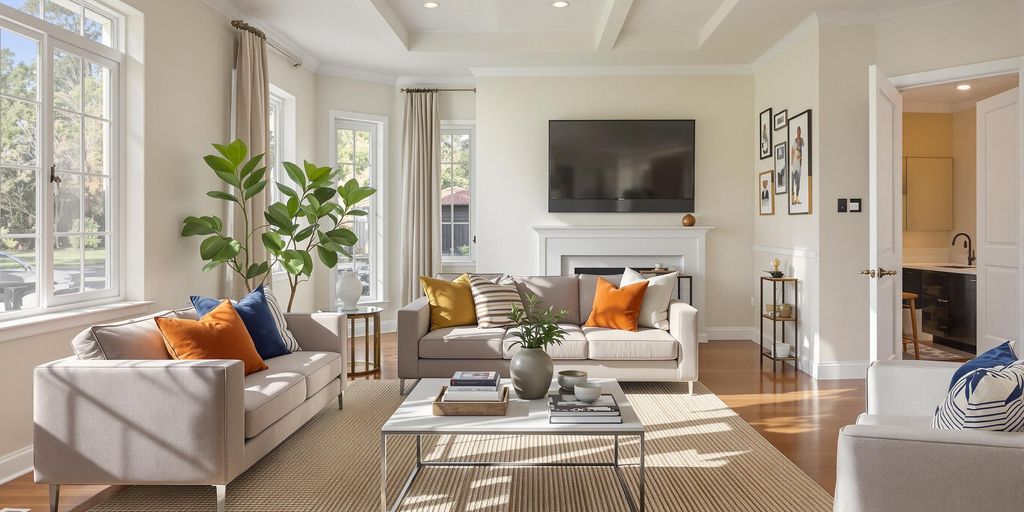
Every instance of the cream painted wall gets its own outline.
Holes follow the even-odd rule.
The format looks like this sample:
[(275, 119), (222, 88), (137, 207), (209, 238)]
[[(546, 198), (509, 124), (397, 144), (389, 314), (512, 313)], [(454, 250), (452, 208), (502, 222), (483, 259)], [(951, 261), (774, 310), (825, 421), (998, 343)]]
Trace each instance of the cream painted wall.
[[(953, 124), (952, 128), (953, 140), (952, 156), (954, 160), (953, 197), (953, 233), (964, 232), (969, 234), (973, 240), (977, 240), (977, 181), (976, 166), (977, 162), (976, 145), (976, 107), (953, 113)], [(967, 263), (967, 250), (958, 245), (950, 249), (951, 261)]]
[[(953, 157), (953, 115), (946, 113), (926, 113), (906, 112), (903, 116), (903, 157)], [(904, 230), (903, 249), (931, 249), (938, 253), (948, 249), (951, 233), (947, 231), (926, 231)], [(919, 258), (920, 251), (908, 251), (903, 260), (910, 262)], [(956, 163), (954, 159), (954, 183), (956, 180)], [(953, 193), (956, 194), (956, 186)]]
[(750, 281), (735, 269), (751, 267), (750, 241), (753, 233), (750, 218), (756, 203), (753, 180), (748, 171), (747, 151), (756, 120), (752, 114), (753, 82), (750, 76), (638, 76), (590, 77), (487, 77), (479, 79), (476, 109), (478, 133), (477, 208), (478, 271), (529, 274), (538, 272), (538, 241), (532, 225), (620, 226), (677, 226), (680, 221), (680, 214), (547, 213), (547, 121), (554, 119), (696, 119), (696, 180), (698, 225), (716, 226), (708, 238), (707, 322), (708, 327), (734, 328), (750, 326), (747, 304), (751, 294)]
[[(139, 187), (129, 192), (143, 198), (138, 216), (144, 217), (144, 232), (129, 237), (144, 235), (144, 274), (135, 277), (132, 287), (141, 290), (141, 298), (155, 301), (155, 309), (183, 305), (192, 293), (217, 294), (217, 274), (202, 274), (198, 251), (199, 240), (179, 238), (180, 221), (185, 216), (216, 207), (216, 201), (205, 197), (205, 191), (218, 187), (218, 181), (200, 160), (211, 142), (225, 140), (229, 130), (230, 71), (233, 55), (233, 31), (223, 17), (197, 0), (124, 0), (141, 12), (146, 24), (141, 48), (132, 47), (130, 51), (144, 61), (144, 125), (129, 134), (129, 144), (144, 142), (144, 166), (127, 169), (131, 180)], [(31, 444), (32, 408), (31, 376), (33, 366), (72, 354), (69, 341), (80, 328), (17, 340), (0, 342), (0, 386), (6, 391), (0, 401), (5, 421), (0, 422), (0, 458)], [(181, 27), (189, 27), (189, 37), (181, 37)], [(141, 112), (135, 111), (128, 114), (136, 119)]]

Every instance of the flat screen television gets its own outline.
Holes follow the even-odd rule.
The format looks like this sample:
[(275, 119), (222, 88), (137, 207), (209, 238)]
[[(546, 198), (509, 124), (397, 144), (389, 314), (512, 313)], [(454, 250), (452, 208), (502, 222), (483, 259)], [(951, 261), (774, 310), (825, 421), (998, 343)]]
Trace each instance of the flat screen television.
[(549, 125), (549, 212), (693, 212), (695, 202), (694, 179), (695, 170), (694, 148), (695, 120), (550, 120)]

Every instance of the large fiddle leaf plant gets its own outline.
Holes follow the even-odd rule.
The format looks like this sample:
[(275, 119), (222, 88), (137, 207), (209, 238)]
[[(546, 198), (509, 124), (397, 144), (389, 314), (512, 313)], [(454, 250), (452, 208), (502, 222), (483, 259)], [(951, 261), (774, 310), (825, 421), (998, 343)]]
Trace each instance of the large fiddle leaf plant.
[[(260, 166), (263, 154), (247, 158), (248, 149), (240, 139), (226, 145), (213, 144), (220, 155), (207, 155), (204, 160), (217, 176), (228, 185), (227, 189), (207, 192), (208, 196), (231, 203), (241, 217), (245, 236), (241, 241), (224, 232), (224, 222), (215, 215), (185, 218), (181, 236), (206, 236), (200, 246), (200, 256), (205, 261), (204, 272), (226, 265), (244, 280), (248, 289), (253, 289), (266, 282), (271, 270), (279, 265), (286, 272), (289, 285), (288, 311), (292, 310), (298, 286), (311, 278), (315, 265), (313, 255), (329, 269), (337, 267), (340, 255), (351, 258), (350, 248), (358, 243), (358, 236), (349, 228), (353, 218), (368, 214), (357, 206), (376, 192), (375, 188), (362, 186), (354, 179), (337, 186), (340, 170), (304, 162), (303, 167), (284, 161), (283, 166), (294, 187), (280, 182), (274, 183), (285, 199), (271, 204), (262, 212), (255, 211), (251, 200), (267, 187), (266, 168)], [(251, 252), (257, 234), (269, 258), (255, 262)]]

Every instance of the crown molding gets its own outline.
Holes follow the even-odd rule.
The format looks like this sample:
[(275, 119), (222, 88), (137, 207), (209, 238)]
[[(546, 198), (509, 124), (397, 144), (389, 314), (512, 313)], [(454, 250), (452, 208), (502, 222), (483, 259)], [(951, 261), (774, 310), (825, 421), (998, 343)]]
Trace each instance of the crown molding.
[(386, 85), (393, 86), (397, 85), (399, 78), (398, 76), (356, 69), (342, 66), (330, 65), (321, 65), (316, 69), (316, 74), (321, 75), (330, 76)]
[(476, 85), (476, 76), (454, 75), (424, 75), (422, 76), (412, 75), (398, 77), (395, 85), (402, 87), (431, 86), (472, 86)]
[(317, 69), (321, 66), (319, 60), (304, 48), (280, 33), (268, 28), (268, 24), (262, 20), (253, 18), (230, 3), (226, 0), (199, 0), (204, 4), (220, 14), (227, 20), (241, 19), (264, 32), (270, 38), (300, 59), (303, 68), (313, 73), (317, 73)]
[(469, 69), (475, 77), (575, 76), (710, 76), (733, 75), (750, 75), (753, 71), (749, 65), (676, 65), (674, 66), (608, 66), (586, 67), (474, 67)]

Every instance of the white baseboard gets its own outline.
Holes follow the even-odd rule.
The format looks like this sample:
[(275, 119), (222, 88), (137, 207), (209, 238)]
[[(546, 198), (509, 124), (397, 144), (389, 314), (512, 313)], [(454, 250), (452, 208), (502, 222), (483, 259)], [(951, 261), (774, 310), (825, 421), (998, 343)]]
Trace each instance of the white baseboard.
[(813, 365), (813, 371), (812, 375), (815, 379), (820, 380), (857, 379), (865, 379), (869, 361), (839, 361), (837, 362), (820, 362)]
[(711, 341), (736, 340), (757, 341), (757, 334), (756, 330), (750, 327), (707, 327), (707, 339)]
[(0, 459), (0, 485), (21, 476), (32, 470), (33, 464), (33, 449), (31, 445), (1, 456)]

